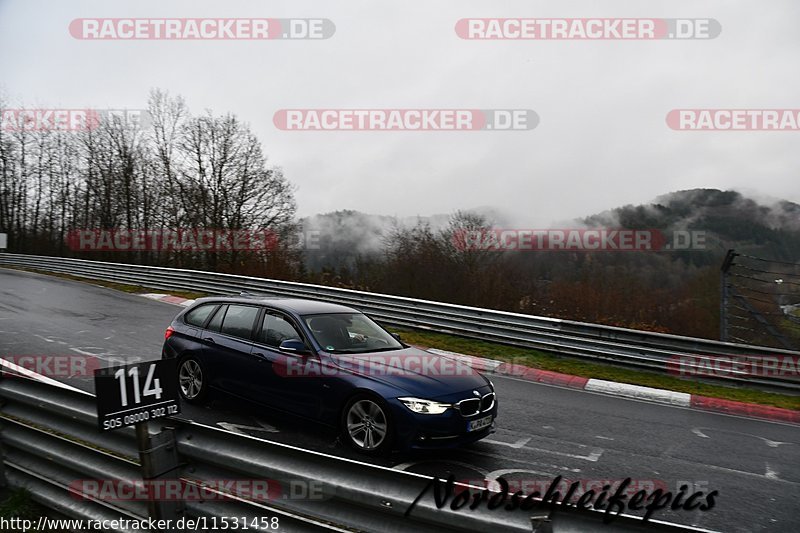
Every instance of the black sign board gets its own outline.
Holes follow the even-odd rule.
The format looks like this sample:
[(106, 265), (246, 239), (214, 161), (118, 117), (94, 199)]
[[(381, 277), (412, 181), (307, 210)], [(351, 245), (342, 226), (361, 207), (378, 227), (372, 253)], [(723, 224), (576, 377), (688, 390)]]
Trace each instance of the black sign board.
[(160, 360), (95, 370), (94, 377), (99, 428), (104, 431), (116, 429), (173, 415), (180, 413), (176, 360)]

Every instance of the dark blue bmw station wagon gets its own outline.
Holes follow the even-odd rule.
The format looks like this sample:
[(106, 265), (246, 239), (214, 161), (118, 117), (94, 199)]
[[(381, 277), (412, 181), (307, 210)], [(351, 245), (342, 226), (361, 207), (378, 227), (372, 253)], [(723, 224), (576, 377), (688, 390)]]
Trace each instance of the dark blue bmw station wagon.
[(456, 358), (433, 354), (408, 346), (365, 315), (352, 308), (318, 301), (299, 299), (236, 297), (212, 297), (199, 299), (176, 317), (166, 331), (162, 357), (177, 359), (180, 393), (187, 402), (202, 403), (214, 390), (339, 428), (344, 441), (362, 453), (376, 454), (399, 449), (452, 447), (479, 440), (493, 432), (498, 409), (493, 383)]

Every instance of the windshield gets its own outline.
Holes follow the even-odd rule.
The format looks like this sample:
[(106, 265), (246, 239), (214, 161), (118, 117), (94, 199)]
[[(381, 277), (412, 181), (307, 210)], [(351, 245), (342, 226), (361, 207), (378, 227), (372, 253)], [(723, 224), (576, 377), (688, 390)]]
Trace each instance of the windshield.
[(403, 345), (377, 324), (366, 316), (359, 313), (338, 313), (334, 314), (322, 314), (305, 316), (303, 319), (315, 339), (324, 350), (333, 353), (365, 353), (390, 350), (402, 349)]

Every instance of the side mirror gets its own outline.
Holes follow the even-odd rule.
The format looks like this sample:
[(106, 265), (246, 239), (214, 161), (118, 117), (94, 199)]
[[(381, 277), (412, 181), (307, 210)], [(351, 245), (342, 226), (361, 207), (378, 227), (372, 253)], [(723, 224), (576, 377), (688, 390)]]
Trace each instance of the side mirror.
[(299, 355), (307, 355), (311, 353), (307, 347), (301, 340), (295, 339), (283, 340), (279, 346), (279, 350), (283, 352), (293, 353)]

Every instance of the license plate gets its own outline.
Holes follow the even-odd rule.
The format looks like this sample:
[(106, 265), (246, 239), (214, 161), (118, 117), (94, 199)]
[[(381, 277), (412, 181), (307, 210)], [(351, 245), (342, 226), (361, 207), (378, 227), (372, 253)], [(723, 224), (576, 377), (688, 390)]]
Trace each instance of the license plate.
[(470, 432), (478, 430), (483, 429), (491, 425), (493, 419), (491, 415), (485, 417), (468, 422), (467, 431)]

